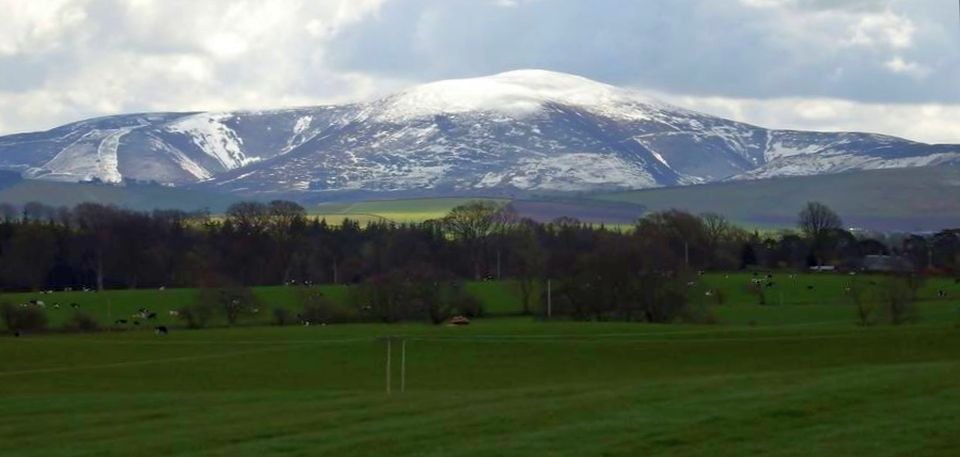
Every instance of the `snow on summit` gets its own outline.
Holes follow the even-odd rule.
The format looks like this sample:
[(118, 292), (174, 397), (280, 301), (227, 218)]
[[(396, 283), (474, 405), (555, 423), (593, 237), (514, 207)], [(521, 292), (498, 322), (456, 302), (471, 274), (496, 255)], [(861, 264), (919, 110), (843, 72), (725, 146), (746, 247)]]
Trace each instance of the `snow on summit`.
[(960, 163), (960, 146), (929, 145), (881, 135), (771, 130), (666, 105), (635, 91), (568, 74), (542, 70), (517, 70), (484, 77), (445, 80), (416, 86), (375, 101), (334, 106), (214, 113), (161, 113), (113, 116), (70, 124), (50, 131), (0, 137), (0, 169), (18, 170), (27, 178), (72, 181), (95, 179), (116, 184), (126, 179), (147, 180), (174, 185), (204, 185), (242, 193), (346, 191), (388, 192), (429, 190), (436, 192), (590, 191), (651, 188), (738, 179), (749, 179)]
[(509, 116), (522, 117), (540, 112), (546, 104), (551, 103), (581, 107), (620, 110), (622, 116), (631, 117), (631, 111), (637, 111), (637, 105), (658, 103), (637, 92), (602, 83), (578, 76), (543, 70), (517, 70), (484, 77), (446, 80), (416, 86), (386, 99), (384, 107), (378, 118), (382, 120), (399, 121), (440, 114), (454, 114), (472, 112), (498, 113)]

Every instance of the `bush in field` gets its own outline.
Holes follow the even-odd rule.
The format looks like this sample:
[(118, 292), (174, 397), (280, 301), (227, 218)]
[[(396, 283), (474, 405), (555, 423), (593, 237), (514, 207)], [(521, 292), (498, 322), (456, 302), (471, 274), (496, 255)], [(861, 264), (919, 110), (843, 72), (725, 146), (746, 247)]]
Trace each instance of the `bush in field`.
[(320, 288), (307, 286), (298, 290), (298, 295), (302, 308), (300, 315), (301, 320), (313, 323), (340, 323), (353, 322), (358, 320), (358, 316), (355, 310), (338, 303), (323, 294)]
[(0, 314), (7, 329), (12, 332), (33, 331), (40, 331), (45, 329), (47, 325), (47, 317), (44, 310), (35, 306), (19, 306), (6, 303), (0, 305)]
[(64, 331), (71, 332), (95, 332), (100, 330), (100, 326), (96, 319), (89, 314), (82, 311), (77, 311), (62, 327)]
[(436, 324), (444, 322), (455, 313), (476, 316), (482, 314), (482, 307), (479, 302), (467, 294), (460, 283), (453, 279), (449, 273), (442, 272), (427, 266), (415, 266), (371, 278), (356, 288), (352, 297), (354, 307), (370, 319), (385, 322), (395, 322), (403, 320), (427, 320)]
[(279, 326), (284, 326), (295, 322), (294, 318), (286, 308), (280, 307), (273, 308), (274, 323)]
[(484, 314), (483, 304), (475, 297), (467, 292), (465, 288), (460, 283), (452, 283), (447, 286), (448, 300), (454, 312), (461, 315), (471, 318), (482, 317)]
[(915, 302), (917, 291), (919, 287), (919, 280), (913, 277), (895, 276), (891, 276), (884, 279), (880, 284), (880, 290), (881, 298), (886, 305), (885, 312), (885, 316), (891, 324), (898, 325), (913, 322), (918, 318), (918, 311)]
[(876, 305), (868, 291), (863, 285), (858, 276), (854, 276), (853, 279), (845, 291), (847, 297), (854, 306), (858, 325), (867, 326), (875, 324), (875, 317)]
[(250, 288), (242, 287), (220, 287), (218, 288), (204, 288), (200, 289), (197, 295), (197, 304), (203, 306), (211, 306), (215, 309), (221, 311), (229, 324), (234, 325), (242, 315), (254, 313), (260, 306), (260, 301)]
[(205, 328), (216, 313), (216, 306), (213, 302), (197, 301), (178, 309), (178, 317), (183, 320), (188, 328), (194, 329)]

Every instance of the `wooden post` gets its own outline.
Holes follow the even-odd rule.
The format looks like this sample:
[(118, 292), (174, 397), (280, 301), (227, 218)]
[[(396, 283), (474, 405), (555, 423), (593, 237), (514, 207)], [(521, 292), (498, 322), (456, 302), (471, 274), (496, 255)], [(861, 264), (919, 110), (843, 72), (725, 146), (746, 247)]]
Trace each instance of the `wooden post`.
[(387, 395), (391, 395), (391, 340), (392, 339), (388, 338), (386, 348), (386, 365), (385, 369), (386, 385), (386, 391)]
[(404, 338), (401, 342), (401, 376), (400, 391), (401, 393), (405, 392), (405, 351), (406, 341)]
[(549, 278), (547, 281), (547, 317), (548, 319), (552, 317), (552, 292), (551, 281)]

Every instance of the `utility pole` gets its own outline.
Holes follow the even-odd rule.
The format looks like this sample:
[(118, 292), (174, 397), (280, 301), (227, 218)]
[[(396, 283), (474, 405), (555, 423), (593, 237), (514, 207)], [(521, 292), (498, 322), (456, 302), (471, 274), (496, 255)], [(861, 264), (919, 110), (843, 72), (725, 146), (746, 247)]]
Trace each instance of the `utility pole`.
[(401, 375), (400, 392), (403, 393), (405, 392), (405, 371), (406, 373), (405, 365), (405, 352), (406, 340), (402, 338), (401, 343)]
[(386, 377), (386, 392), (388, 396), (391, 394), (391, 338), (388, 337), (386, 341), (387, 342), (386, 349), (387, 347), (386, 356), (386, 365), (385, 369)]
[(552, 294), (551, 281), (549, 278), (547, 281), (547, 317), (548, 319), (552, 317)]

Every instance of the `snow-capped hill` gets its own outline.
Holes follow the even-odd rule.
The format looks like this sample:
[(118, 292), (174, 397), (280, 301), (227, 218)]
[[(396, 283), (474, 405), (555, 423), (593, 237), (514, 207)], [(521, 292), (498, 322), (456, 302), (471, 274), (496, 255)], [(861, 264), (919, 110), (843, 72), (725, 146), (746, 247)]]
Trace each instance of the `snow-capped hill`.
[(770, 130), (670, 106), (635, 91), (567, 74), (538, 70), (518, 70), (480, 78), (456, 79), (419, 85), (375, 101), (343, 105), (260, 111), (138, 114), (92, 119), (41, 132), (0, 137), (0, 168), (20, 171), (25, 177), (68, 181), (97, 180), (116, 183), (125, 179), (148, 180), (175, 185), (200, 185), (241, 192), (380, 191), (428, 190), (438, 192), (591, 191), (681, 185), (722, 180), (833, 173), (865, 169), (910, 167), (960, 162), (960, 146), (929, 145), (881, 135)]
[(517, 70), (486, 77), (446, 80), (416, 86), (381, 101), (379, 112), (375, 114), (375, 120), (399, 122), (431, 116), (470, 113), (497, 113), (514, 118), (542, 114), (548, 105), (555, 104), (578, 107), (603, 112), (608, 115), (637, 120), (650, 118), (644, 113), (658, 105), (664, 105), (635, 91), (620, 88), (573, 75), (543, 70)]

